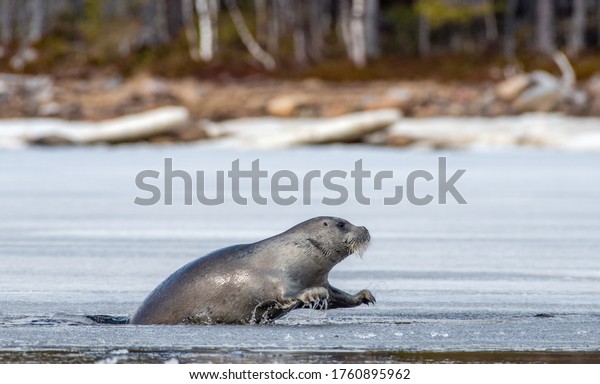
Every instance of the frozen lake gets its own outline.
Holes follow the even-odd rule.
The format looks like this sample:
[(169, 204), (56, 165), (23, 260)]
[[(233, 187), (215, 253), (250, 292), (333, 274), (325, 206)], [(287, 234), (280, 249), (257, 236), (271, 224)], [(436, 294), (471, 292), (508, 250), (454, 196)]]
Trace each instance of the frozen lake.
[[(0, 152), (0, 362), (167, 362), (321, 362), (460, 361), (600, 361), (600, 154), (564, 153), (523, 149), (503, 152), (428, 152), (354, 146), (331, 146), (262, 152), (190, 146), (157, 147), (127, 146), (111, 148), (33, 149)], [(329, 279), (334, 286), (353, 293), (366, 287), (377, 297), (377, 305), (326, 311), (298, 310), (270, 325), (222, 326), (140, 326), (95, 324), (84, 316), (93, 314), (129, 316), (156, 285), (180, 266), (212, 250), (231, 244), (252, 242), (281, 232), (301, 221), (317, 215), (337, 215), (371, 230), (372, 244), (362, 259), (353, 255), (334, 268)], [(174, 205), (136, 206), (133, 199), (149, 195), (136, 187), (135, 176), (142, 170), (164, 171), (164, 158), (172, 158), (174, 169), (206, 172), (209, 194), (213, 193), (216, 170), (229, 170), (238, 158), (242, 169), (248, 169), (255, 158), (270, 175), (279, 170), (291, 170), (301, 177), (311, 170), (352, 170), (356, 161), (362, 159), (364, 168), (371, 171), (392, 170), (402, 186), (412, 170), (426, 169), (437, 178), (438, 156), (447, 157), (448, 178), (459, 168), (467, 171), (455, 185), (469, 204), (460, 205), (449, 194), (447, 205), (438, 204), (436, 181), (417, 180), (416, 196), (434, 195), (432, 204), (413, 206), (405, 199), (395, 206), (384, 205), (382, 197), (394, 187), (386, 183), (383, 191), (365, 190), (372, 198), (369, 205), (358, 204), (352, 192), (346, 203), (335, 207), (321, 204), (322, 196), (337, 196), (315, 180), (309, 204), (276, 205), (271, 201), (269, 183), (262, 183), (260, 193), (269, 198), (268, 204), (235, 205), (227, 188), (223, 205), (183, 204), (181, 181), (176, 181)], [(250, 197), (250, 184), (244, 183), (241, 192)]]

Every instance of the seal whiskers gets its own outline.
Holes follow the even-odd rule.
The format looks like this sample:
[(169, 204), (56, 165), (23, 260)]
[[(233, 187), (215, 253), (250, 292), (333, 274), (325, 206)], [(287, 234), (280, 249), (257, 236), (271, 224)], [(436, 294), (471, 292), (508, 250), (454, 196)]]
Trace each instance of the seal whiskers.
[(349, 254), (358, 254), (360, 258), (362, 258), (370, 244), (370, 235), (366, 228), (360, 227), (365, 229), (365, 233), (358, 236), (349, 236), (343, 241), (348, 245), (349, 249)]

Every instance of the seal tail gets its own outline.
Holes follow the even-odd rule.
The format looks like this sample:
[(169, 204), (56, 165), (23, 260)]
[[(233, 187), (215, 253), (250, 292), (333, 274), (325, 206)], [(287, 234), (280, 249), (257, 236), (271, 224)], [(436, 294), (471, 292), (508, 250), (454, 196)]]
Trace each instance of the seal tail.
[(129, 317), (121, 316), (99, 315), (86, 315), (85, 317), (99, 324), (105, 324), (118, 325), (129, 324)]

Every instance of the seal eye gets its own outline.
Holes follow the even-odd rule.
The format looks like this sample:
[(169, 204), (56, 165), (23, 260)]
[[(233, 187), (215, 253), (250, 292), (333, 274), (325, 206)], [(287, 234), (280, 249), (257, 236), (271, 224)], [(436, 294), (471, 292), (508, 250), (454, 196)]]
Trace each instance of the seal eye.
[(342, 228), (344, 228), (345, 227), (345, 223), (343, 222), (338, 222), (337, 225), (337, 227)]
[(323, 222), (323, 224), (324, 226), (328, 226), (328, 223), (327, 222)]

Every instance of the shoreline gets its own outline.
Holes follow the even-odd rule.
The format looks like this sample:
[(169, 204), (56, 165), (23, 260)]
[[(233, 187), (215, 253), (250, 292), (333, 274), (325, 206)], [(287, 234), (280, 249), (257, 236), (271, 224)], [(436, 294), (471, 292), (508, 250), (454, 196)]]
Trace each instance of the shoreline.
[(190, 123), (190, 112), (183, 107), (163, 107), (151, 111), (98, 122), (72, 121), (50, 118), (0, 119), (0, 149), (21, 149), (33, 146), (82, 146), (135, 144), (162, 145), (183, 143), (242, 149), (280, 149), (311, 145), (334, 144), (360, 144), (378, 147), (398, 148), (479, 150), (484, 149), (536, 148), (556, 150), (563, 152), (600, 152), (600, 117), (580, 117), (543, 113), (530, 113), (517, 116), (483, 117), (444, 117), (416, 118), (404, 117), (392, 109), (355, 113), (333, 118), (295, 118), (261, 117), (236, 119), (220, 122), (204, 121), (200, 124)]
[(457, 82), (445, 83), (433, 80), (381, 80), (346, 82), (333, 82), (312, 78), (301, 80), (285, 80), (250, 78), (213, 81), (189, 77), (172, 79), (142, 74), (129, 78), (113, 75), (93, 75), (88, 78), (61, 78), (51, 75), (21, 75), (0, 73), (0, 119), (13, 118), (50, 117), (72, 120), (99, 121), (165, 106), (181, 106), (189, 109), (192, 119), (218, 121), (249, 117), (273, 116), (278, 117), (333, 117), (355, 112), (392, 108), (399, 110), (404, 116), (418, 118), (447, 116), (462, 117), (482, 117), (515, 116), (530, 112), (552, 112), (575, 116), (600, 116), (600, 74), (585, 81), (564, 85), (561, 78), (544, 71), (535, 71), (530, 73), (516, 73), (497, 80), (475, 83)]
[[(345, 83), (334, 83), (316, 79), (292, 80), (253, 79), (222, 81), (204, 81), (193, 78), (170, 79), (144, 75), (127, 79), (117, 76), (98, 75), (85, 79), (55, 77), (48, 75), (28, 75), (0, 74), (0, 143), (0, 147), (11, 148), (27, 145), (74, 145), (135, 143), (166, 144), (219, 139), (218, 144), (233, 134), (235, 145), (246, 148), (336, 143), (364, 143), (396, 147), (455, 148), (528, 146), (572, 150), (600, 150), (600, 75), (579, 83), (569, 83), (547, 72), (535, 71), (530, 73), (517, 73), (495, 82), (446, 84), (433, 81), (372, 81)], [(373, 117), (387, 114), (387, 118)]]

